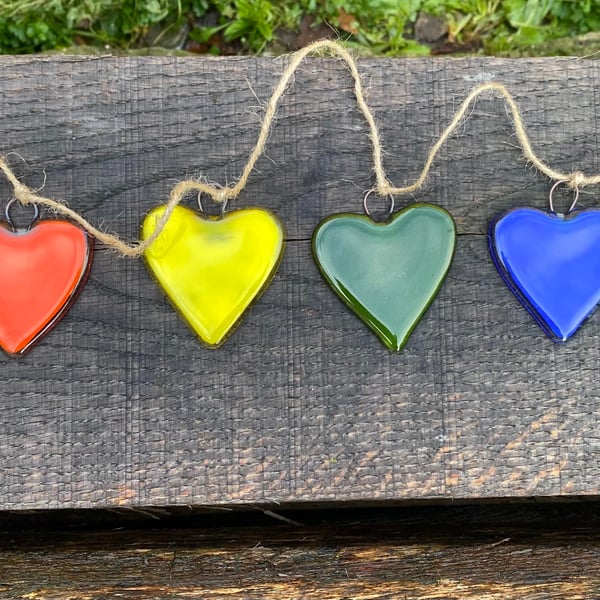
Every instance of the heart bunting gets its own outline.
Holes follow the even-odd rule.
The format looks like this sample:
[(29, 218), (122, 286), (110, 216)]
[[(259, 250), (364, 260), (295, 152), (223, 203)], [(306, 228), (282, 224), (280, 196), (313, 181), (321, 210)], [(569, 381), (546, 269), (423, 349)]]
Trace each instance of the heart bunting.
[(489, 229), (489, 244), (492, 257), (503, 280), (548, 336), (557, 342), (566, 342), (593, 312), (600, 301), (600, 210), (581, 210), (562, 215), (531, 208), (517, 208), (502, 215), (491, 223)]
[(375, 222), (367, 216), (351, 214), (334, 215), (321, 222), (313, 234), (313, 256), (324, 278), (347, 306), (355, 312), (391, 350), (400, 350), (406, 343), (411, 333), (435, 297), (447, 273), (454, 253), (456, 234), (455, 224), (447, 211), (435, 205), (422, 203), (412, 205), (398, 212), (386, 223)]
[[(254, 208), (234, 210), (220, 218), (206, 217), (186, 207), (177, 205), (159, 236), (144, 253), (147, 266), (173, 305), (177, 309), (194, 332), (210, 347), (218, 347), (232, 330), (250, 304), (265, 289), (276, 270), (282, 256), (284, 239), (283, 227), (275, 217), (265, 210)], [(164, 212), (166, 206), (159, 206), (147, 214), (142, 227), (142, 238), (146, 239), (154, 232), (157, 222)]]
[(57, 220), (42, 220), (27, 229), (13, 229), (7, 221), (0, 221), (0, 347), (10, 355), (22, 354), (49, 332), (66, 313), (84, 285), (92, 263), (93, 245), (88, 235), (73, 223)]

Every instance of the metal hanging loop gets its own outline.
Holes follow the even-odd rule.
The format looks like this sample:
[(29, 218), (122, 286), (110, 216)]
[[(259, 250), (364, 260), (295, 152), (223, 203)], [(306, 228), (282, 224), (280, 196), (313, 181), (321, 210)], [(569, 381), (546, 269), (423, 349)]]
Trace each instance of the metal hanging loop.
[[(363, 208), (366, 215), (372, 219), (373, 218), (369, 209), (368, 204), (368, 198), (377, 191), (374, 189), (370, 189), (372, 190), (367, 191), (363, 199)], [(395, 205), (394, 198), (390, 193), (387, 197), (389, 201), (389, 206), (387, 211), (384, 217), (380, 220), (387, 221), (392, 214), (394, 210)]]
[[(216, 203), (220, 205), (220, 217), (218, 218), (223, 218), (228, 204), (228, 199), (226, 199), (221, 203)], [(202, 191), (198, 192), (197, 201), (199, 208), (200, 211), (203, 216), (208, 216), (205, 212), (201, 201)]]
[[(13, 205), (17, 201), (16, 198), (11, 198), (7, 203), (5, 209), (5, 220), (10, 226), (13, 231), (17, 231), (19, 229), (15, 224), (12, 219), (10, 215), (10, 210)], [(32, 203), (28, 205), (33, 207), (33, 216), (28, 226), (24, 228), (27, 232), (39, 218), (40, 214), (39, 205)]]
[[(552, 213), (557, 214), (554, 209), (553, 200), (553, 194), (555, 190), (559, 185), (565, 183), (569, 182), (566, 180), (558, 180), (552, 187), (549, 194), (549, 208)], [(565, 214), (570, 214), (578, 202), (579, 196), (579, 188), (576, 186), (574, 190), (574, 198), (571, 205), (568, 210)]]

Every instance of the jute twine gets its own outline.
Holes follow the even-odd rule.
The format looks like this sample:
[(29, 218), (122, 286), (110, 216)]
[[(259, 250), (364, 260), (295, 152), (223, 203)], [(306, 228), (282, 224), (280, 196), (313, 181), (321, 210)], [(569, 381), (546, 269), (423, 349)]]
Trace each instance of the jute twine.
[(44, 206), (66, 217), (79, 225), (103, 244), (124, 256), (133, 258), (141, 256), (161, 233), (174, 209), (190, 191), (200, 192), (209, 196), (218, 204), (237, 198), (245, 187), (257, 161), (263, 154), (276, 113), (278, 105), (297, 69), (307, 56), (327, 55), (337, 57), (345, 63), (354, 80), (354, 92), (358, 106), (367, 122), (372, 148), (372, 157), (376, 183), (372, 189), (382, 196), (410, 194), (423, 186), (438, 152), (463, 121), (470, 106), (478, 96), (489, 91), (495, 92), (502, 96), (511, 113), (513, 125), (524, 156), (532, 165), (549, 178), (556, 181), (564, 181), (570, 188), (579, 188), (600, 183), (600, 175), (587, 176), (581, 171), (566, 173), (555, 170), (545, 163), (534, 153), (524, 127), (522, 116), (518, 105), (505, 86), (497, 82), (484, 83), (475, 87), (462, 103), (449, 124), (431, 148), (420, 175), (412, 184), (401, 187), (394, 186), (389, 180), (384, 169), (382, 157), (383, 151), (379, 132), (373, 115), (365, 99), (365, 93), (355, 59), (341, 44), (328, 40), (323, 40), (312, 44), (292, 54), (289, 62), (273, 92), (266, 108), (256, 143), (236, 183), (230, 186), (221, 186), (190, 179), (179, 182), (171, 191), (165, 210), (152, 235), (145, 240), (128, 243), (117, 236), (100, 230), (63, 202), (42, 196), (20, 181), (9, 166), (6, 157), (0, 157), (0, 168), (12, 186), (14, 197), (24, 205), (33, 204)]

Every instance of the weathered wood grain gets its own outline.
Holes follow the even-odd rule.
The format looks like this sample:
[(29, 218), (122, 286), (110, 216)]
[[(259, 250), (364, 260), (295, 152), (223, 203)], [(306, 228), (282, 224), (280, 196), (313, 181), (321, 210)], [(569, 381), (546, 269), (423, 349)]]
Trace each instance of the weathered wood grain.
[[(466, 124), (441, 153), (425, 190), (413, 198), (440, 203), (456, 217), (460, 234), (456, 258), (444, 288), (401, 354), (390, 354), (329, 291), (311, 260), (309, 237), (319, 220), (336, 211), (360, 211), (363, 192), (372, 184), (369, 144), (363, 120), (354, 103), (351, 81), (340, 62), (316, 58), (303, 64), (283, 101), (268, 147), (238, 204), (265, 206), (279, 215), (288, 229), (287, 250), (278, 276), (226, 345), (216, 352), (203, 348), (165, 301), (141, 264), (98, 251), (89, 284), (68, 317), (22, 361), (0, 356), (2, 415), (0, 423), (0, 509), (31, 508), (393, 500), (598, 495), (600, 478), (598, 421), (600, 317), (594, 316), (567, 346), (555, 346), (545, 337), (500, 281), (487, 254), (485, 232), (489, 219), (499, 211), (519, 205), (546, 207), (549, 183), (524, 165), (500, 100), (480, 98)], [(47, 171), (46, 195), (63, 198), (97, 224), (135, 239), (143, 214), (166, 197), (176, 179), (201, 175), (223, 184), (237, 177), (256, 138), (262, 109), (286, 63), (254, 59), (97, 58), (4, 58), (0, 58), (0, 149), (19, 153), (29, 164), (10, 158), (29, 185), (40, 186)], [(577, 60), (360, 60), (370, 102), (381, 128), (390, 179), (399, 184), (415, 178), (429, 149), (473, 84), (492, 78), (507, 84), (520, 104), (535, 151), (556, 168), (599, 172), (597, 102), (598, 62)], [(596, 190), (582, 198), (582, 205), (595, 206)], [(0, 181), (0, 197), (9, 198), (8, 186)]]
[(160, 521), (153, 521), (159, 529), (147, 531), (123, 530), (74, 532), (11, 531), (0, 538), (0, 598), (28, 598), (32, 600), (168, 598), (318, 599), (495, 600), (587, 600), (600, 595), (600, 537), (597, 506), (563, 505), (559, 508), (491, 507), (409, 509), (398, 511), (316, 513), (292, 513), (303, 525), (286, 525), (276, 521), (248, 526), (216, 521), (214, 516), (195, 517), (196, 529), (170, 529)]

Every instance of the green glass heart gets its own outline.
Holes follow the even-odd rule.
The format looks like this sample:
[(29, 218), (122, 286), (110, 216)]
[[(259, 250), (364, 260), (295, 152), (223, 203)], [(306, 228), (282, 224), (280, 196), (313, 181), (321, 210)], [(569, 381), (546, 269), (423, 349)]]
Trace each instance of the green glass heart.
[(379, 223), (366, 216), (350, 214), (334, 215), (323, 220), (314, 232), (312, 245), (314, 258), (323, 276), (340, 297), (376, 334), (391, 350), (400, 350), (436, 295), (448, 271), (454, 252), (456, 236), (456, 227), (450, 214), (442, 208), (431, 204), (422, 203), (412, 205), (398, 212), (387, 223)]

